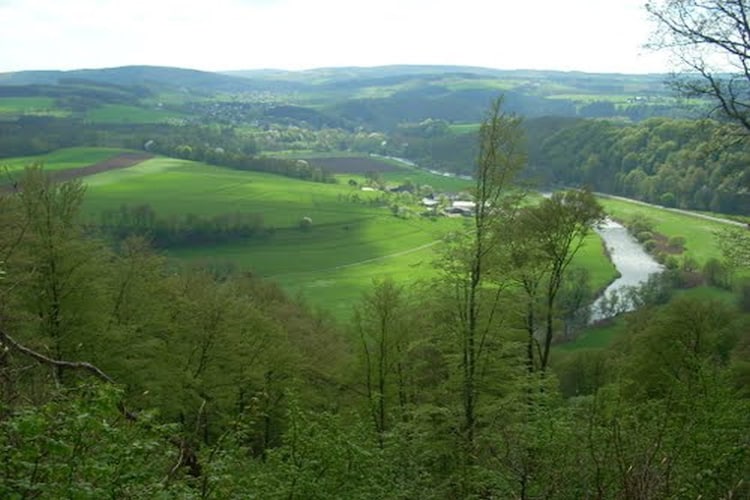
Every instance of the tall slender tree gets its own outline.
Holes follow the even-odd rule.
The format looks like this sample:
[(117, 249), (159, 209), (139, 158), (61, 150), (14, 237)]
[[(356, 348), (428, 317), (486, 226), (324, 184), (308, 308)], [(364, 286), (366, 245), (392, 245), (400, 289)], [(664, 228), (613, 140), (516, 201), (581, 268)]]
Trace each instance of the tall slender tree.
[(493, 267), (497, 262), (496, 249), (493, 244), (493, 235), (497, 227), (497, 222), (507, 208), (517, 197), (511, 189), (511, 182), (526, 162), (526, 157), (520, 118), (507, 114), (502, 108), (503, 98), (494, 101), (486, 118), (480, 127), (479, 140), (479, 151), (476, 164), (474, 189), (475, 209), (469, 231), (459, 238), (458, 244), (449, 246), (444, 264), (445, 278), (451, 292), (451, 325), (458, 349), (460, 367), (462, 420), (461, 431), (470, 454), (473, 448), (477, 423), (476, 409), (479, 392), (480, 365), (485, 355), (489, 338), (493, 333), (497, 333), (503, 285)]

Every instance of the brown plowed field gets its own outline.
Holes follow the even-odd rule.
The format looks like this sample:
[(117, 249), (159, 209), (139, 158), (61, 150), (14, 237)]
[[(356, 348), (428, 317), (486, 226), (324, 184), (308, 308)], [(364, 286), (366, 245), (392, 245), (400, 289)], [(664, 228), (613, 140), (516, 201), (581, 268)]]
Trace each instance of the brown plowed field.
[(400, 170), (398, 167), (375, 158), (359, 157), (334, 157), (330, 158), (313, 158), (306, 161), (312, 166), (322, 168), (332, 173), (337, 174), (347, 173), (356, 174), (363, 174), (367, 172), (388, 172)]

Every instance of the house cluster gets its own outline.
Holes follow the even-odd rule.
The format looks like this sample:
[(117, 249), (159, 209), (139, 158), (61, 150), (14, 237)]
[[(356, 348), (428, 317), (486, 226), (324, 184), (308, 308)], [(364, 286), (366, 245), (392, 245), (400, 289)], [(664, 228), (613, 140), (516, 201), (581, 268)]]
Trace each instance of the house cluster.
[[(420, 204), (425, 210), (422, 215), (439, 215), (451, 217), (470, 217), (474, 215), (476, 207), (475, 201), (466, 200), (466, 193), (441, 193), (438, 198), (434, 193), (421, 198)], [(405, 184), (390, 186), (382, 186), (378, 187), (363, 185), (358, 187), (362, 191), (382, 191), (390, 193), (415, 193), (415, 186), (409, 182)], [(354, 180), (350, 180), (349, 184), (353, 186), (359, 185)]]

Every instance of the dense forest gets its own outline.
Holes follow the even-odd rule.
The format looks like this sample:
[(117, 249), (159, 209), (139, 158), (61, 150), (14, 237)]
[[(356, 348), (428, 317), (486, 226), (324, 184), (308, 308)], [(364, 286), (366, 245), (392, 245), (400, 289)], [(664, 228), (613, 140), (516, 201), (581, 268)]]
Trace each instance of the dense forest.
[(735, 126), (710, 120), (674, 120), (653, 118), (638, 124), (619, 124), (606, 121), (585, 121), (550, 135), (539, 147), (536, 163), (548, 182), (563, 185), (587, 185), (598, 191), (631, 197), (667, 206), (739, 214), (750, 214), (750, 171), (747, 167), (750, 157), (750, 152), (741, 132)]
[[(641, 307), (627, 321), (627, 334), (609, 350), (556, 351), (572, 290), (572, 257), (604, 212), (589, 191), (564, 191), (531, 204), (513, 184), (526, 163), (521, 121), (505, 113), (497, 100), (478, 133), (474, 194), (477, 209), (467, 230), (450, 235), (439, 252), (436, 278), (407, 287), (388, 280), (376, 281), (361, 298), (349, 324), (340, 324), (288, 297), (272, 284), (218, 265), (180, 266), (167, 262), (141, 238), (131, 237), (114, 246), (87, 235), (78, 215), (86, 191), (77, 179), (55, 184), (39, 168), (28, 168), (16, 191), (0, 193), (0, 450), (0, 497), (156, 498), (741, 498), (749, 494), (750, 440), (748, 286), (738, 302), (715, 302), (686, 297), (668, 300), (688, 269), (675, 269), (633, 292)], [(738, 267), (750, 266), (746, 255), (739, 255)], [(120, 217), (139, 216), (135, 208)]]

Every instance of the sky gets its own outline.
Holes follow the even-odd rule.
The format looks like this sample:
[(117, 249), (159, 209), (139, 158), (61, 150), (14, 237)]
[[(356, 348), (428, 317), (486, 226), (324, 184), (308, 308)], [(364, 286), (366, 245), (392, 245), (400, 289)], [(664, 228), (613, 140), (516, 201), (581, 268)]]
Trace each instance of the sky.
[(644, 48), (653, 29), (643, 6), (645, 0), (171, 0), (0, 0), (0, 72), (27, 70), (98, 68), (140, 64), (181, 67), (212, 71), (269, 68), (298, 70), (322, 67), (427, 64), (480, 66), (503, 69), (539, 69), (571, 71), (637, 73), (669, 72), (671, 68), (667, 56)]

